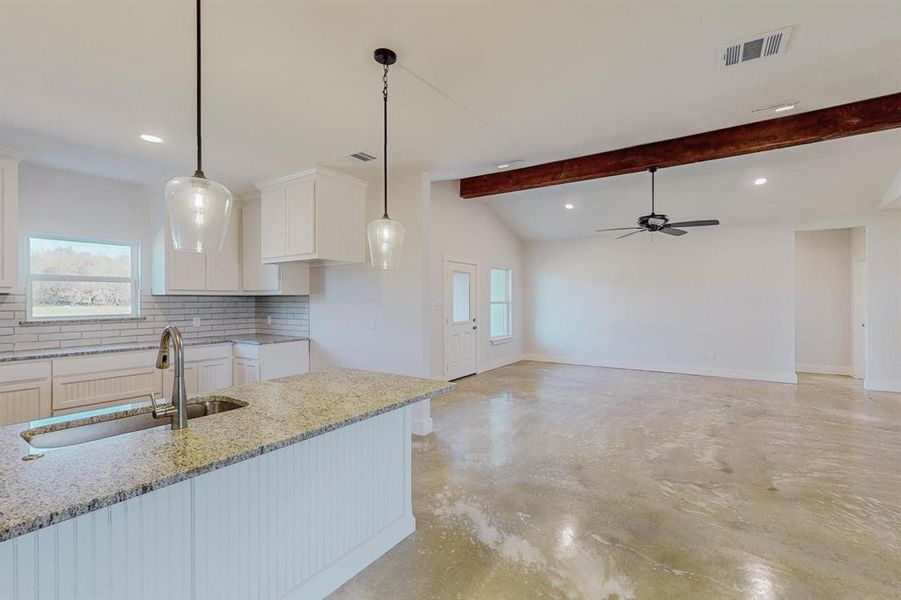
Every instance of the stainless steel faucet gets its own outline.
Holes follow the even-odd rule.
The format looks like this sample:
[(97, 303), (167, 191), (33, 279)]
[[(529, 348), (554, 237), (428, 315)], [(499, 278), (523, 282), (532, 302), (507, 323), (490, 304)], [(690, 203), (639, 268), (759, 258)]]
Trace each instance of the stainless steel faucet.
[(183, 339), (180, 330), (175, 326), (169, 323), (162, 333), (156, 364), (156, 368), (163, 370), (168, 368), (170, 364), (169, 355), (169, 346), (171, 341), (174, 353), (174, 378), (170, 406), (158, 407), (153, 396), (151, 395), (152, 414), (156, 418), (171, 417), (171, 428), (175, 430), (187, 427), (187, 401), (184, 372)]

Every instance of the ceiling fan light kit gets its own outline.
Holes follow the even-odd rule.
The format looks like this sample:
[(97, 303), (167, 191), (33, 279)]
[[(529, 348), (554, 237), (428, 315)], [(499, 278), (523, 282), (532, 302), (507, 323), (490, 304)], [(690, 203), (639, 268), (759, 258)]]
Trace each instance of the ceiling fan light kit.
[(655, 173), (659, 169), (655, 166), (647, 169), (651, 175), (651, 193), (652, 209), (650, 214), (641, 216), (637, 219), (637, 227), (625, 227), (600, 229), (596, 232), (625, 231), (631, 232), (619, 236), (615, 239), (621, 239), (641, 232), (658, 232), (673, 236), (681, 236), (688, 233), (684, 228), (720, 225), (719, 220), (702, 220), (675, 222), (670, 222), (668, 215), (655, 213)]

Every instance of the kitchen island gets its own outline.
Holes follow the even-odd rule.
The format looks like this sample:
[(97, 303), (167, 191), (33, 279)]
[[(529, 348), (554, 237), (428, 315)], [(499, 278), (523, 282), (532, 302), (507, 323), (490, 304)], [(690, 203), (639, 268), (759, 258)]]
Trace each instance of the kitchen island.
[[(339, 369), (221, 389), (210, 396), (239, 403), (241, 408), (190, 420), (188, 428), (173, 432), (164, 421), (160, 426), (59, 448), (34, 448), (25, 439), (64, 427), (59, 418), (0, 428), (0, 598), (322, 598), (416, 529), (411, 506), (411, 405), (452, 389), (451, 383), (345, 369)], [(84, 424), (108, 420), (125, 410), (131, 414), (149, 410), (145, 405), (64, 417)]]

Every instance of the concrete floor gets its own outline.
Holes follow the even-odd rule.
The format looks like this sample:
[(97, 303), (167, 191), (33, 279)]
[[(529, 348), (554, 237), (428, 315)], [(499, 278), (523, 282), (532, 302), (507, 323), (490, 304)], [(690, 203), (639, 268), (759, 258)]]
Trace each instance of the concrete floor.
[(523, 362), (459, 381), (458, 390), (433, 402), (435, 433), (414, 443), (414, 507), (418, 530), (334, 594), (337, 599), (528, 599), (532, 598), (617, 599), (764, 599), (901, 598), (901, 394), (865, 393), (858, 381), (843, 377), (802, 375), (800, 386), (747, 381), (529, 362)]

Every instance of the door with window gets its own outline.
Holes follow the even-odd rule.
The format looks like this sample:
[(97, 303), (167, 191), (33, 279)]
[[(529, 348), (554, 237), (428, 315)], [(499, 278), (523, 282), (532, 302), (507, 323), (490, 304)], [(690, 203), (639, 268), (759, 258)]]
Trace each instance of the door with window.
[(476, 372), (477, 342), (478, 323), (477, 318), (477, 267), (473, 264), (447, 261), (445, 268), (445, 378), (456, 379)]

